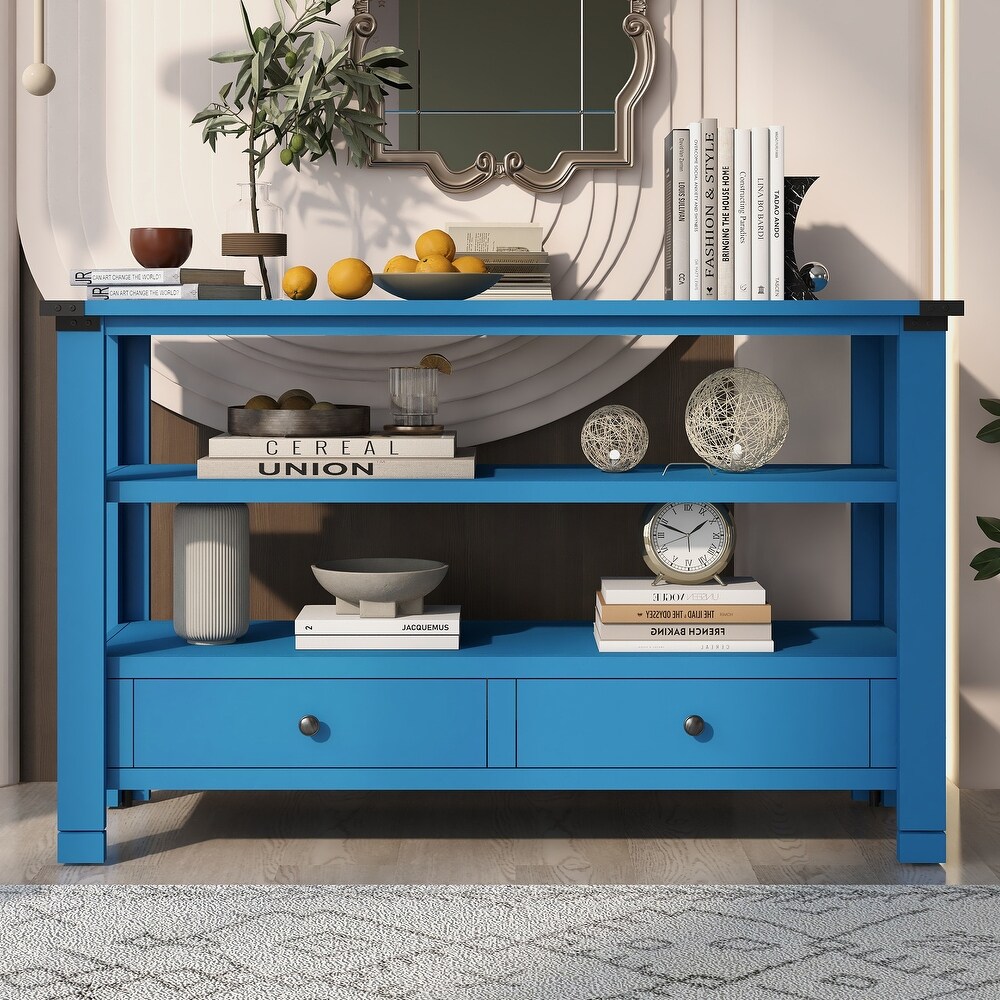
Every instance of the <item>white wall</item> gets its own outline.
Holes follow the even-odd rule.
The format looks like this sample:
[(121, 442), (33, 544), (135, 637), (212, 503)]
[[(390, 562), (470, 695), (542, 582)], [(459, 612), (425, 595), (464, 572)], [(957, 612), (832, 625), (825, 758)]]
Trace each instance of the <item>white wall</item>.
[(1000, 5), (993, 0), (961, 0), (956, 5), (958, 143), (952, 208), (957, 217), (957, 241), (950, 249), (952, 293), (966, 301), (966, 317), (959, 323), (959, 446), (961, 485), (959, 505), (960, 689), (960, 783), (966, 787), (1000, 787), (1000, 634), (997, 630), (1000, 581), (975, 582), (967, 563), (978, 550), (992, 545), (978, 529), (975, 515), (1000, 516), (1000, 448), (977, 441), (976, 432), (990, 417), (978, 404), (979, 397), (1000, 397), (1000, 341), (993, 298), (997, 288), (996, 265), (995, 201), (998, 188), (997, 165), (1000, 161), (1000, 131), (996, 101), (996, 40), (1000, 35)]
[(18, 629), (19, 587), (18, 547), (19, 529), (18, 421), (19, 399), (18, 360), (19, 321), (18, 300), (19, 251), (15, 219), (14, 160), (14, 102), (16, 71), (13, 55), (13, 40), (15, 36), (14, 8), (8, 4), (0, 18), (5, 51), (0, 92), (0, 564), (0, 785), (18, 781), (19, 765), (19, 642)]

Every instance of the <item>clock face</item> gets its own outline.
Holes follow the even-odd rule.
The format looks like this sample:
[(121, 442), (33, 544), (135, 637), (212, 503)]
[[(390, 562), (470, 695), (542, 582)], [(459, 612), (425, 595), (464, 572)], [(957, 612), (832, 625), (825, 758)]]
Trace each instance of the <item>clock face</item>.
[(647, 564), (658, 573), (670, 579), (701, 583), (722, 571), (728, 563), (732, 553), (734, 537), (731, 521), (726, 513), (714, 505), (706, 503), (668, 503), (657, 509), (647, 521), (644, 531)]

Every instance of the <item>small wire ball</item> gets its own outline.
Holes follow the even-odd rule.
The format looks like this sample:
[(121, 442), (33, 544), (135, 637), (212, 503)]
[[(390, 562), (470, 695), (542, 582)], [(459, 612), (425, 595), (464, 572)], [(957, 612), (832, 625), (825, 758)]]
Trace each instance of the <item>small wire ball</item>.
[(649, 442), (648, 428), (641, 416), (629, 407), (621, 405), (607, 405), (596, 410), (586, 419), (581, 432), (581, 446), (585, 456), (591, 464), (605, 472), (622, 472), (630, 470), (640, 463), (647, 450)]
[(685, 429), (691, 446), (703, 461), (723, 471), (744, 472), (759, 468), (772, 460), (785, 442), (789, 426), (788, 404), (779, 388), (765, 375), (747, 368), (728, 368), (714, 373), (702, 381), (691, 394), (685, 410)]

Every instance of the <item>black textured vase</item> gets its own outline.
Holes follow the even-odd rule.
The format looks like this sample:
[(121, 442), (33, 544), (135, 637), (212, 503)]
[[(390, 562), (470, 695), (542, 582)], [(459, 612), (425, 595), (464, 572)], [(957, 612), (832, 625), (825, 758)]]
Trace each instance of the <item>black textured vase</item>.
[(806, 194), (818, 177), (814, 176), (785, 176), (785, 215), (784, 224), (785, 228), (784, 245), (785, 267), (785, 298), (796, 300), (815, 300), (817, 297), (802, 276), (796, 259), (794, 240), (797, 215), (802, 202)]

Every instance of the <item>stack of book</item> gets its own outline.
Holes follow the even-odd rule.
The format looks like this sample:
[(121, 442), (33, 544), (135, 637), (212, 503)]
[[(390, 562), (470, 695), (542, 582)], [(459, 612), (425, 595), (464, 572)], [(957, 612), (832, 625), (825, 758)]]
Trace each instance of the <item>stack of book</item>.
[(536, 224), (506, 224), (499, 223), (479, 226), (449, 226), (449, 233), (456, 242), (456, 255), (470, 254), (481, 258), (490, 273), (502, 274), (500, 281), (478, 298), (552, 300), (552, 288), (549, 255), (543, 251), (543, 226)]
[(683, 129), (673, 129), (665, 141), (665, 295), (666, 299), (718, 300), (784, 299), (784, 125), (747, 128), (719, 128), (717, 118), (706, 118)]
[(244, 270), (179, 267), (159, 269), (125, 268), (75, 270), (70, 275), (70, 285), (87, 287), (87, 299), (98, 300), (142, 299), (149, 300), (257, 300), (261, 298), (261, 286), (244, 284)]
[(208, 456), (197, 461), (198, 479), (475, 479), (475, 449), (457, 449), (454, 431), (437, 435), (413, 435), (329, 438), (267, 438), (220, 434), (210, 439)]
[(460, 606), (425, 606), (423, 614), (393, 618), (363, 618), (358, 615), (337, 614), (335, 605), (313, 605), (304, 607), (295, 620), (295, 648), (317, 650), (458, 650), (460, 638)]
[(693, 586), (657, 585), (649, 578), (604, 578), (598, 594), (594, 632), (599, 652), (676, 652), (680, 653), (773, 652), (772, 609), (766, 602), (766, 592), (757, 581), (749, 578), (730, 578), (722, 585), (715, 583)]

